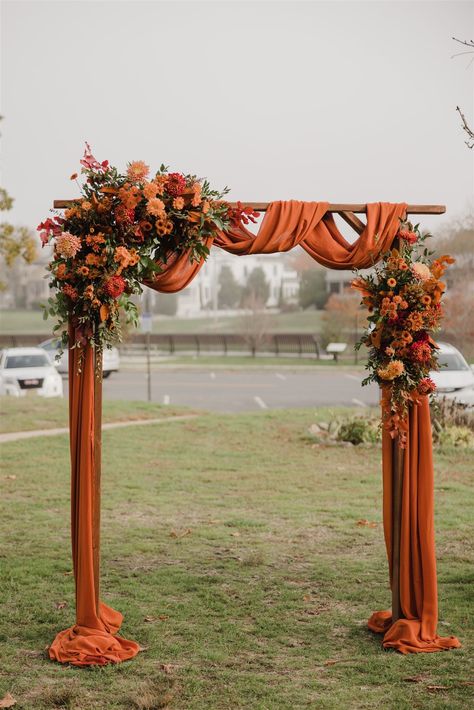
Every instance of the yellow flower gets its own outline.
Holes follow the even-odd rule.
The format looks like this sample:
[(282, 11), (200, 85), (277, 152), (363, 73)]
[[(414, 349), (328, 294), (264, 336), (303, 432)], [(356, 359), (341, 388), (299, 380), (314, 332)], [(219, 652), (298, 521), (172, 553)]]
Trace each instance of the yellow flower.
[(382, 379), (390, 381), (400, 376), (405, 370), (403, 362), (399, 360), (394, 360), (389, 362), (386, 367), (377, 369), (377, 373)]

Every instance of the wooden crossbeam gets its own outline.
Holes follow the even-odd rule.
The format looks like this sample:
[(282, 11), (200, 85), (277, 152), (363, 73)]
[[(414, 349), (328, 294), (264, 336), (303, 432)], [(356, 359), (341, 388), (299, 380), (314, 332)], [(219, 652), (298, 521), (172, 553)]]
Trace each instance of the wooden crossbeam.
[(358, 234), (362, 234), (362, 233), (366, 226), (355, 214), (355, 213), (350, 211), (344, 212), (346, 211), (342, 211), (337, 213), (341, 218), (355, 230)]
[[(367, 205), (362, 203), (330, 203), (328, 206), (328, 212), (335, 213), (366, 213)], [(446, 213), (446, 209), (445, 205), (415, 204), (409, 204), (407, 207), (407, 214), (432, 214), (437, 215)], [(242, 202), (240, 203), (251, 207), (255, 210), (261, 212), (265, 212), (271, 203), (269, 202)], [(72, 199), (66, 200), (62, 199), (54, 200), (53, 206), (57, 209), (63, 209), (73, 206), (77, 200)], [(228, 203), (233, 207), (237, 206), (237, 202)]]

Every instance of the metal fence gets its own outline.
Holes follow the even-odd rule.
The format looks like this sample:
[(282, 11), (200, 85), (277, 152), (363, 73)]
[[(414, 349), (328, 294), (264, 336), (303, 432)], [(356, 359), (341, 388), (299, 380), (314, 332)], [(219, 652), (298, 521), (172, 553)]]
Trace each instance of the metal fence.
[[(267, 335), (257, 344), (250, 338), (242, 333), (164, 334), (150, 334), (150, 349), (157, 354), (178, 354), (191, 353), (197, 355), (208, 353), (217, 355), (248, 354), (253, 352), (269, 354), (277, 357), (287, 355), (320, 358), (320, 346), (315, 336), (307, 333), (276, 333)], [(45, 334), (5, 334), (0, 334), (0, 347), (35, 346), (46, 339)], [(135, 333), (119, 346), (121, 353), (128, 356), (135, 354), (141, 354), (145, 351), (147, 339), (145, 334)]]

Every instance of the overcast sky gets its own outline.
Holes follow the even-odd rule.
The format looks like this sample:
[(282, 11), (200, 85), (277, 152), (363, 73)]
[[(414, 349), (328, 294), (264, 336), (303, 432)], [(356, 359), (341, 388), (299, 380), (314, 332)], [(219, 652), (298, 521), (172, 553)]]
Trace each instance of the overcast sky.
[(72, 197), (78, 192), (68, 176), (78, 168), (84, 140), (89, 141), (98, 160), (108, 159), (122, 170), (128, 160), (143, 159), (156, 169), (163, 162), (176, 170), (207, 176), (215, 187), (230, 186), (233, 199), (249, 200), (296, 199), (362, 202), (383, 200), (447, 204), (450, 217), (466, 211), (473, 194), (473, 153), (465, 145), (455, 105), (461, 105), (474, 124), (473, 67), (468, 57), (450, 58), (459, 49), (450, 37), (473, 37), (473, 2), (296, 2), (194, 2), (86, 1), (2, 1), (2, 182), (16, 199), (13, 220), (34, 226), (47, 214), (53, 199)]

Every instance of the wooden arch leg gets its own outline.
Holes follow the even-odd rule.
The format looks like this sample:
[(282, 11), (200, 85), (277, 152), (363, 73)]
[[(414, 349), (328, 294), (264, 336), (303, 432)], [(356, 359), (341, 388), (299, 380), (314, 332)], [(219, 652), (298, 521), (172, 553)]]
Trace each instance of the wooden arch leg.
[(94, 460), (93, 489), (93, 528), (92, 533), (94, 578), (96, 609), (97, 614), (99, 615), (100, 574), (100, 525), (101, 503), (101, 467), (102, 445), (102, 386), (103, 382), (102, 371), (102, 354), (95, 350), (94, 359)]
[(405, 450), (399, 446), (399, 438), (397, 437), (393, 440), (392, 447), (392, 553), (391, 557), (392, 563), (391, 575), (392, 583), (392, 623), (403, 617), (400, 598), (400, 564), (401, 530), (402, 500), (403, 487), (404, 459)]

